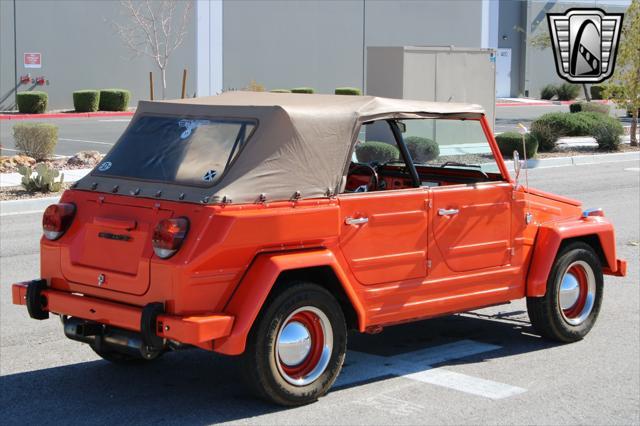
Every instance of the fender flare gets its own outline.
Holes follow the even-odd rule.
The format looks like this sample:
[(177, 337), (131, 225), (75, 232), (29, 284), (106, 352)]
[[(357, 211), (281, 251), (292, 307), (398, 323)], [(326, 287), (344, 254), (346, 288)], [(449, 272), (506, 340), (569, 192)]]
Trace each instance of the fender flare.
[(213, 347), (214, 351), (228, 355), (238, 355), (244, 352), (247, 338), (252, 326), (278, 277), (284, 271), (321, 266), (327, 266), (331, 267), (343, 288), (357, 315), (360, 330), (364, 332), (365, 312), (354, 290), (349, 284), (349, 280), (334, 254), (328, 249), (319, 250), (284, 253), (263, 254), (256, 257), (249, 270), (242, 279), (224, 310), (226, 314), (235, 316), (234, 325), (230, 335), (215, 341)]
[(612, 224), (605, 219), (597, 217), (589, 217), (589, 218), (549, 223), (541, 225), (538, 231), (533, 250), (533, 254), (526, 281), (526, 297), (540, 297), (545, 296), (548, 277), (562, 242), (568, 239), (575, 238), (596, 236), (604, 257), (603, 268), (607, 274), (616, 274), (618, 267), (618, 263), (616, 259), (615, 234)]

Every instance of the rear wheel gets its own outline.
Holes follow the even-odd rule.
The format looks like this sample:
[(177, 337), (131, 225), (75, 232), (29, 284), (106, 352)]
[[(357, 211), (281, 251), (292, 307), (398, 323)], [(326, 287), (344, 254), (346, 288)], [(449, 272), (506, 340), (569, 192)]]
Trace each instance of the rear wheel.
[(580, 241), (569, 245), (557, 256), (549, 276), (545, 296), (538, 298), (531, 297), (527, 299), (527, 306), (532, 325), (543, 336), (550, 339), (565, 342), (572, 342), (582, 339), (591, 329), (595, 323), (601, 307), (603, 291), (603, 276), (600, 261), (590, 246)]
[(270, 300), (252, 328), (243, 357), (243, 372), (248, 385), (261, 397), (281, 405), (292, 406), (307, 404), (326, 394), (340, 372), (346, 352), (346, 325), (344, 316), (339, 304), (332, 294), (322, 287), (311, 283), (293, 282)]

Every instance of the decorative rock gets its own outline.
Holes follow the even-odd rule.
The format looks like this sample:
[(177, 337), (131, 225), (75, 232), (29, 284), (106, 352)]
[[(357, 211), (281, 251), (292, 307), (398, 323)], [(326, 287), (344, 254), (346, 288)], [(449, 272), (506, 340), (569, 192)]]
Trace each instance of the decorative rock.
[(16, 171), (18, 167), (23, 166), (32, 167), (37, 162), (34, 158), (24, 155), (15, 155), (11, 156), (0, 156), (0, 173), (12, 172)]
[(67, 160), (67, 164), (73, 166), (94, 166), (102, 160), (104, 154), (101, 154), (97, 151), (80, 151), (72, 157)]

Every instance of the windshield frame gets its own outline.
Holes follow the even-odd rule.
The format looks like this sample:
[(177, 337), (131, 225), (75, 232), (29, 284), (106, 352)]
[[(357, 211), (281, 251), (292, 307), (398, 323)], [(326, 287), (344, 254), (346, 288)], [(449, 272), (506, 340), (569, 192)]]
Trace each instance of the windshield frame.
[[(180, 114), (150, 113), (137, 114), (135, 119), (131, 121), (117, 141), (94, 168), (90, 173), (91, 176), (102, 178), (150, 183), (156, 183), (181, 187), (185, 187), (203, 189), (209, 189), (219, 184), (224, 178), (242, 152), (253, 137), (260, 124), (260, 120), (255, 117), (213, 117), (202, 114), (195, 115), (187, 114)], [(131, 176), (105, 174), (99, 170), (99, 166), (103, 163), (122, 141), (126, 134), (142, 119), (148, 117), (172, 118), (178, 121), (183, 120), (205, 120), (215, 123), (246, 124), (254, 125), (252, 130), (246, 134), (244, 143), (237, 149), (232, 148), (226, 161), (225, 168), (219, 177), (210, 183), (202, 185), (177, 181), (173, 181), (156, 179), (148, 179)]]
[[(357, 145), (358, 135), (364, 125), (372, 123), (376, 121), (384, 121), (386, 122), (393, 121), (397, 127), (397, 121), (420, 120), (430, 119), (439, 120), (468, 121), (477, 121), (480, 125), (485, 138), (489, 146), (498, 170), (496, 174), (500, 174), (500, 181), (507, 182), (514, 182), (509, 172), (503, 156), (500, 152), (492, 130), (487, 119), (485, 113), (478, 117), (460, 117), (456, 114), (418, 114), (414, 117), (397, 118), (376, 120), (377, 119), (371, 119), (362, 120), (358, 123), (358, 127), (344, 168), (343, 179), (346, 179), (351, 161)], [(398, 141), (394, 131), (394, 136), (402, 157), (394, 163), (407, 167), (409, 172), (413, 175), (411, 168), (417, 172), (417, 167), (426, 165), (422, 163), (416, 163), (411, 160), (411, 164), (406, 164), (405, 156), (400, 148), (401, 144), (406, 148), (404, 138), (398, 127), (401, 143)], [(406, 155), (410, 158), (408, 151)], [(468, 168), (463, 169), (468, 171)]]

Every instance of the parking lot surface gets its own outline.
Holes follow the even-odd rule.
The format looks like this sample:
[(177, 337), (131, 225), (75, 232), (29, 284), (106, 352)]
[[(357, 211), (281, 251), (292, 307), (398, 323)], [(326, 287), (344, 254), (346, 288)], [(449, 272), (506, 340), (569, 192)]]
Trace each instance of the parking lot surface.
[(640, 369), (639, 212), (640, 170), (638, 160), (615, 163), (530, 170), (528, 175), (531, 186), (580, 199), (586, 207), (602, 207), (616, 227), (619, 256), (629, 261), (629, 275), (625, 278), (605, 277), (605, 294), (600, 316), (594, 330), (581, 342), (565, 345), (544, 341), (531, 329), (523, 301), (473, 312), (387, 328), (378, 335), (349, 335), (349, 350), (343, 371), (331, 393), (312, 405), (286, 410), (252, 398), (241, 383), (236, 360), (197, 350), (169, 353), (154, 363), (136, 367), (118, 367), (99, 359), (87, 346), (65, 339), (58, 320), (37, 321), (29, 319), (25, 308), (11, 305), (10, 283), (38, 276), (39, 214), (4, 216), (0, 221), (0, 418), (5, 425), (37, 423), (74, 424), (152, 423), (201, 425), (225, 422), (236, 424), (636, 424), (640, 423)]

